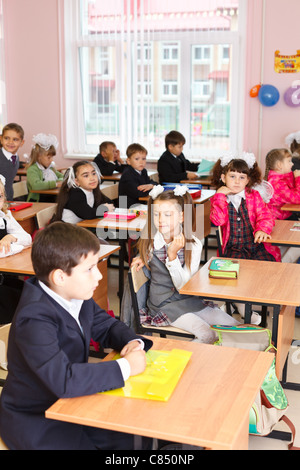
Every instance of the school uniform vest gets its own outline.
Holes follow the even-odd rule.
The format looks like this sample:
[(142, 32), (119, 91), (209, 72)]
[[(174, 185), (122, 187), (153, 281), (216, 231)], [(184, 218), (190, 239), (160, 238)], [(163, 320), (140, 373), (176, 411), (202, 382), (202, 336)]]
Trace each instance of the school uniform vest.
[(13, 184), (17, 171), (19, 167), (19, 161), (18, 157), (15, 164), (12, 163), (12, 161), (7, 159), (3, 153), (2, 149), (0, 149), (0, 174), (1, 174), (5, 177), (6, 181), (5, 186), (6, 196), (9, 201), (13, 200)]
[(230, 225), (230, 237), (228, 241), (224, 255), (226, 257), (230, 257), (242, 259), (252, 259), (268, 261), (275, 261), (275, 259), (265, 248), (263, 244), (254, 243), (253, 229), (249, 218), (246, 201), (243, 199), (237, 212), (231, 202), (228, 206), (228, 209)]
[(151, 271), (151, 278), (147, 304), (148, 312), (152, 317), (162, 312), (169, 318), (170, 322), (174, 322), (178, 317), (186, 313), (200, 311), (206, 307), (205, 303), (199, 298), (195, 296), (191, 296), (180, 294), (176, 289), (172, 281), (170, 274), (163, 261), (159, 259), (154, 249), (152, 258), (149, 263)]

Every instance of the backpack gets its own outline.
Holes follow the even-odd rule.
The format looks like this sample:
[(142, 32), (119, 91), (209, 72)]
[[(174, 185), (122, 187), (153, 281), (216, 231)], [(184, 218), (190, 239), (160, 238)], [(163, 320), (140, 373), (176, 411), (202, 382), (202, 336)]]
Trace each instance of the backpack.
[[(290, 428), (292, 435), (292, 441), (288, 446), (289, 449), (296, 449), (293, 444), (295, 437), (295, 428), (293, 424), (286, 415), (289, 406), (287, 398), (275, 372), (275, 358), (269, 370), (250, 410), (249, 419), (249, 434), (255, 435), (266, 436), (271, 433), (276, 424), (280, 421), (284, 421)], [(219, 338), (214, 344), (219, 346), (236, 347), (260, 351), (276, 352), (276, 348), (272, 345), (271, 333), (269, 329), (253, 325), (223, 326), (215, 325), (211, 327)]]

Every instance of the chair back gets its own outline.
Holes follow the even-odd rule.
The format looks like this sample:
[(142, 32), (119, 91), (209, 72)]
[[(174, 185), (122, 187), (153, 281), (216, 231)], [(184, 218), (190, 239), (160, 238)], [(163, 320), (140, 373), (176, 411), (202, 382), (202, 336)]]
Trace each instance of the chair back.
[(13, 197), (14, 199), (19, 197), (26, 196), (28, 193), (27, 182), (24, 180), (19, 182), (13, 183)]
[(55, 204), (53, 204), (53, 205), (41, 210), (36, 214), (36, 218), (38, 229), (41, 229), (45, 227), (49, 222), (54, 214), (56, 210), (57, 205)]
[(114, 183), (116, 184), (102, 185), (101, 184), (100, 189), (102, 193), (103, 194), (110, 199), (113, 200), (118, 198), (118, 189), (119, 183)]
[(221, 228), (222, 227), (218, 226), (216, 231), (216, 235), (218, 248), (219, 256), (222, 257), (223, 255), (223, 250), (222, 233)]
[(7, 370), (7, 352), (8, 338), (11, 324), (7, 324), (0, 327), (0, 365), (1, 369)]
[(137, 295), (136, 295), (139, 290), (148, 280), (141, 268), (138, 272), (135, 266), (132, 266), (128, 273), (128, 279), (131, 297), (132, 302), (132, 306), (134, 314), (134, 318), (135, 326), (137, 333), (141, 333), (144, 331), (142, 327), (140, 319), (139, 308), (137, 299)]

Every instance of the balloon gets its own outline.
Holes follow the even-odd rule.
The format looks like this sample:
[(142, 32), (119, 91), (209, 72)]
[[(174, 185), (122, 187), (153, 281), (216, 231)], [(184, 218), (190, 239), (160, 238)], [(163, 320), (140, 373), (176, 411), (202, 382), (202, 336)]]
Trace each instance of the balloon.
[(275, 105), (279, 100), (280, 96), (279, 92), (276, 87), (275, 87), (271, 85), (262, 85), (259, 91), (258, 97), (262, 105), (270, 107)]
[(291, 107), (299, 107), (300, 105), (300, 86), (295, 86), (297, 87), (291, 87), (285, 92), (284, 96), (284, 100), (287, 105)]
[(250, 93), (250, 97), (257, 97), (260, 89), (261, 87), (260, 83), (259, 85), (257, 85), (251, 88)]

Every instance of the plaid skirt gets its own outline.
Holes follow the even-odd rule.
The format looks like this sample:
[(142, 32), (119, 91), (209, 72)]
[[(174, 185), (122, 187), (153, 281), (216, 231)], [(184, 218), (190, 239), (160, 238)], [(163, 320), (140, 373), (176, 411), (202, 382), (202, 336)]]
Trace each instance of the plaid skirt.
[(242, 200), (238, 213), (231, 202), (228, 206), (230, 226), (230, 236), (224, 253), (224, 257), (270, 261), (275, 262), (275, 258), (265, 248), (263, 243), (254, 243), (253, 229), (251, 225), (245, 200)]

